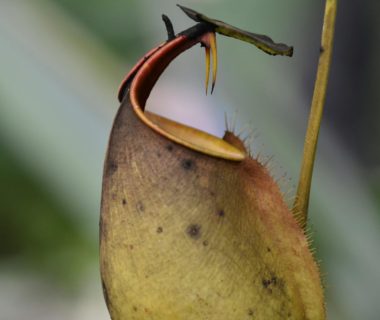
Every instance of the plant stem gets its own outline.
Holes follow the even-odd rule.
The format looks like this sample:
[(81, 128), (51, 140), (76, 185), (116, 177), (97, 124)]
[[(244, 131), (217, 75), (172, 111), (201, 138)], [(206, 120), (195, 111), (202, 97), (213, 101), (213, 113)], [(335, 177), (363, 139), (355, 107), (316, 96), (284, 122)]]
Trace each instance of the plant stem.
[(316, 80), (314, 90), (305, 141), (304, 146), (303, 157), (296, 197), (294, 203), (293, 212), (296, 216), (301, 227), (305, 228), (307, 223), (308, 209), (312, 177), (319, 132), (326, 95), (330, 67), (333, 47), (333, 41), (338, 0), (326, 0), (325, 11), (319, 60)]

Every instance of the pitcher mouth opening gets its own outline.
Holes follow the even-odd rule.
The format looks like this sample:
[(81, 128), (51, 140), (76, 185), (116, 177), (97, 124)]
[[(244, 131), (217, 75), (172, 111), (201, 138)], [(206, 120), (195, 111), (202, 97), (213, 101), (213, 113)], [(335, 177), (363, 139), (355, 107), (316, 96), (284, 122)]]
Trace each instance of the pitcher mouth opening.
[(201, 25), (204, 30), (194, 38), (187, 35), (179, 35), (174, 39), (160, 46), (149, 55), (144, 57), (144, 60), (137, 64), (131, 72), (135, 69), (135, 73), (131, 76), (128, 94), (133, 108), (136, 114), (142, 122), (161, 135), (172, 141), (199, 152), (216, 157), (234, 161), (243, 161), (246, 157), (246, 153), (225, 140), (201, 130), (178, 122), (145, 110), (146, 102), (152, 89), (159, 77), (172, 60), (182, 52), (199, 43), (205, 48), (206, 58), (206, 94), (208, 87), (208, 79), (210, 74), (211, 56), (213, 61), (212, 74), (212, 81), (211, 94), (214, 89), (217, 71), (217, 57), (215, 36), (214, 32)]
[(246, 153), (225, 140), (204, 131), (178, 122), (145, 110), (144, 115), (146, 119), (145, 121), (139, 117), (144, 122), (148, 121), (152, 124), (148, 125), (153, 129), (169, 139), (199, 152), (228, 160), (241, 161), (246, 157)]
[(292, 56), (293, 48), (281, 43), (275, 43), (270, 37), (245, 31), (218, 20), (212, 19), (189, 8), (179, 6), (189, 17), (199, 23), (194, 26), (174, 36), (173, 26), (167, 16), (162, 16), (167, 28), (168, 40), (145, 55), (132, 69), (122, 83), (118, 93), (120, 102), (128, 95), (132, 106), (138, 117), (149, 127), (161, 135), (179, 144), (199, 152), (212, 156), (234, 161), (242, 161), (248, 156), (245, 149), (230, 142), (198, 129), (185, 125), (150, 112), (145, 112), (145, 105), (151, 91), (159, 77), (170, 63), (180, 54), (195, 45), (200, 43), (205, 49), (206, 61), (206, 80), (205, 87), (207, 95), (210, 74), (211, 58), (212, 60), (212, 76), (211, 95), (214, 89), (217, 73), (217, 59), (216, 32), (226, 36), (235, 38), (253, 44), (261, 50), (271, 55), (279, 55)]

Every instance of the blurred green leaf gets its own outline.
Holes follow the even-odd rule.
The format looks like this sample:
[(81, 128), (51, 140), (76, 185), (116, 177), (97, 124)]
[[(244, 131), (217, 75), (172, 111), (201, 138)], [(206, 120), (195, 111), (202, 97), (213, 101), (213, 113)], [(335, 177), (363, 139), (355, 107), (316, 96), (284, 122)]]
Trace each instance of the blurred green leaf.
[[(144, 29), (135, 27), (143, 23), (145, 13), (141, 11), (141, 15), (135, 13), (142, 7), (138, 1), (126, 0), (103, 1), (95, 0), (88, 1), (64, 0), (52, 0), (60, 5), (79, 21), (83, 23), (107, 44), (111, 48), (122, 55), (127, 59), (135, 60), (138, 55), (147, 48), (142, 41), (144, 38)], [(161, 16), (157, 13), (157, 19)]]
[(0, 262), (13, 264), (15, 262), (30, 272), (35, 271), (69, 286), (74, 284), (83, 274), (87, 266), (96, 258), (96, 247), (90, 240), (85, 237), (81, 225), (71, 219), (72, 215), (67, 214), (67, 209), (62, 206), (47, 189), (36, 180), (9, 151), (0, 139), (0, 189), (1, 199), (0, 214), (1, 218), (0, 231), (1, 238), (0, 245)]

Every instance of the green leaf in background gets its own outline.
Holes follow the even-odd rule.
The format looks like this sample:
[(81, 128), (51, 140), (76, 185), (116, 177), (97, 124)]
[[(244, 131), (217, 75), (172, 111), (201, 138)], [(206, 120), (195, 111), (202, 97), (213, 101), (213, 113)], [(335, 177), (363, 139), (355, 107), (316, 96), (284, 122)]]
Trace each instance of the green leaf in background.
[(13, 266), (17, 264), (17, 269), (32, 272), (41, 272), (50, 279), (69, 289), (81, 278), (89, 265), (96, 257), (97, 247), (87, 238), (77, 220), (71, 219), (66, 210), (45, 186), (37, 182), (33, 174), (27, 171), (20, 161), (12, 155), (0, 139), (0, 192), (1, 196), (0, 217), (1, 221), (0, 228), (1, 239), (0, 244), (0, 264), (9, 264)]

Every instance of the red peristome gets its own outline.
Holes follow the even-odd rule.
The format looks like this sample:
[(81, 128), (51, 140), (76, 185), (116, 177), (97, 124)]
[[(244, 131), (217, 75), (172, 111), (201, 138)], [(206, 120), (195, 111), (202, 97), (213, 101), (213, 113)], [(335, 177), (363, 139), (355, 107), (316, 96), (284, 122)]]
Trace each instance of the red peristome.
[(122, 81), (119, 87), (118, 92), (118, 98), (119, 102), (121, 102), (124, 96), (125, 92), (124, 92), (127, 85), (130, 80), (135, 76), (137, 72), (144, 63), (157, 51), (163, 47), (166, 43), (167, 42), (165, 42), (154, 48), (144, 55), (144, 57), (139, 60), (136, 64), (128, 73)]
[(148, 60), (141, 64), (139, 62), (134, 69), (136, 73), (131, 85), (130, 89), (132, 105), (136, 108), (137, 107), (144, 109), (146, 101), (153, 87), (160, 76), (166, 68), (178, 55), (200, 42), (202, 36), (194, 37), (189, 37), (186, 35), (180, 35), (173, 40), (166, 43), (151, 54)]

